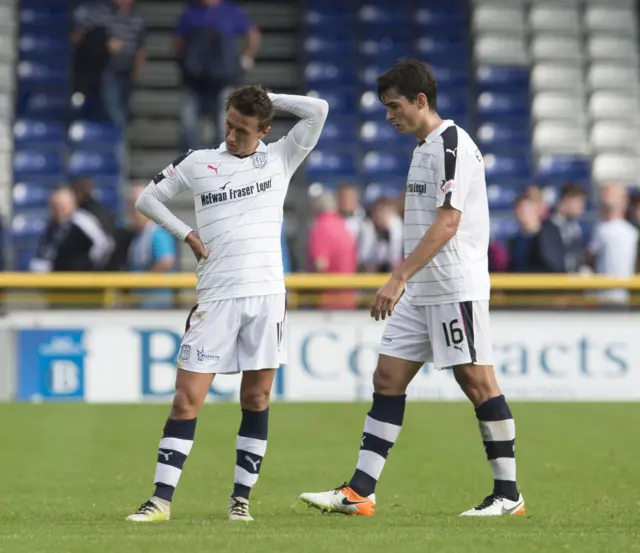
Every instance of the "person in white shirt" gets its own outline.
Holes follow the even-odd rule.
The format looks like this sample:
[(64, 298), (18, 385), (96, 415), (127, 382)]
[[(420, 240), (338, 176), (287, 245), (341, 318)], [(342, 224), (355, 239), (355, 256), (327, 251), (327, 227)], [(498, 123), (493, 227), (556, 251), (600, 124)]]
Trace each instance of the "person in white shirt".
[(372, 517), (376, 510), (375, 489), (389, 452), (400, 433), (404, 415), (407, 387), (425, 362), (432, 361), (437, 369), (452, 369), (457, 381), (474, 406), (487, 456), (494, 475), (494, 491), (478, 505), (462, 514), (466, 516), (524, 515), (524, 500), (516, 485), (516, 468), (514, 451), (515, 425), (507, 403), (498, 386), (494, 372), (488, 302), (490, 294), (490, 281), (488, 269), (489, 214), (483, 157), (471, 137), (451, 120), (442, 120), (437, 112), (437, 84), (431, 69), (420, 61), (401, 60), (378, 78), (378, 95), (387, 112), (387, 118), (400, 133), (415, 135), (419, 143), (413, 153), (406, 186), (404, 240), (405, 259), (394, 269), (388, 281), (377, 293), (370, 314), (377, 320), (391, 317), (383, 334), (374, 381), (373, 405), (366, 418), (356, 470), (349, 483), (328, 492), (301, 494), (303, 501), (322, 510)]
[[(176, 391), (170, 415), (160, 442), (154, 482), (156, 488), (153, 496), (127, 519), (138, 522), (169, 519), (172, 496), (193, 443), (197, 416), (216, 374), (242, 373), (240, 397), (242, 418), (236, 444), (236, 464), (228, 514), (231, 520), (250, 521), (249, 494), (257, 479), (266, 449), (270, 393), (276, 369), (286, 361), (285, 319), (286, 307), (281, 245), (284, 200), (292, 176), (318, 140), (328, 113), (328, 104), (324, 100), (301, 96), (269, 94), (259, 86), (246, 86), (234, 91), (227, 99), (225, 141), (219, 148), (190, 151), (176, 159), (155, 177), (136, 202), (136, 208), (150, 219), (190, 245), (197, 259), (197, 303), (188, 316), (177, 363)], [(163, 203), (182, 191), (189, 191), (193, 197), (197, 226), (197, 233), (174, 215)], [(277, 142), (266, 145), (262, 140), (269, 131), (274, 108), (285, 110), (301, 118), (289, 133)]]
[(358, 244), (359, 270), (363, 272), (390, 272), (403, 260), (403, 239), (404, 227), (402, 218), (397, 213), (395, 202), (389, 198), (379, 198), (370, 207), (371, 217), (365, 219)]
[[(628, 193), (622, 184), (615, 182), (610, 182), (603, 185), (600, 191), (600, 207), (602, 215), (602, 221), (598, 223), (594, 230), (588, 249), (588, 258), (596, 273), (619, 278), (631, 278), (635, 273), (638, 245), (639, 231), (625, 217), (628, 206)], [(624, 289), (601, 290), (598, 294), (600, 301), (614, 303), (629, 303), (629, 291)]]

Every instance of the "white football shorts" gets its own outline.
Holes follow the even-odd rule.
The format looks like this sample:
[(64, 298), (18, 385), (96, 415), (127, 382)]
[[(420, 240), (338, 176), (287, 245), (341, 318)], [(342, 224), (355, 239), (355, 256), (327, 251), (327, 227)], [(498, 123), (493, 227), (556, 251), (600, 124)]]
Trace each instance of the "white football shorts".
[(434, 305), (412, 305), (404, 295), (398, 303), (384, 330), (379, 353), (392, 357), (418, 362), (433, 362), (436, 369), (442, 370), (465, 364), (493, 365), (493, 350), (488, 301), (472, 301)]
[(282, 364), (286, 363), (286, 299), (285, 294), (270, 295), (230, 299), (211, 302), (193, 308), (189, 315), (178, 356), (177, 367), (184, 370), (201, 373), (232, 374), (244, 371), (278, 368)]

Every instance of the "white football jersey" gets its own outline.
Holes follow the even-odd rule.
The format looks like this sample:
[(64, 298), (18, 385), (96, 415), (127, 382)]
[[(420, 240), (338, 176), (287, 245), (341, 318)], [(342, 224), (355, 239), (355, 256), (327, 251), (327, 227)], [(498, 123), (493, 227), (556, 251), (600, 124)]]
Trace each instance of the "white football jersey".
[(428, 264), (410, 279), (406, 287), (407, 298), (415, 305), (432, 305), (458, 302), (488, 300), (490, 293), (490, 280), (488, 267), (489, 225), (489, 212), (483, 159), (479, 149), (467, 133), (450, 120), (446, 120), (415, 148), (409, 170), (406, 188), (405, 207), (404, 243), (405, 257), (411, 253), (435, 220), (438, 208), (446, 204), (462, 212), (457, 233)]
[(179, 220), (162, 204), (180, 192), (189, 190), (193, 196), (198, 235), (209, 251), (209, 258), (201, 259), (196, 268), (198, 304), (219, 300), (285, 293), (281, 245), (281, 235), (284, 202), (291, 177), (316, 143), (327, 115), (328, 106), (325, 101), (307, 97), (270, 94), (275, 107), (290, 111), (302, 118), (285, 137), (269, 145), (260, 142), (256, 152), (249, 156), (241, 157), (229, 153), (224, 143), (220, 148), (191, 151), (177, 159), (154, 178), (136, 204), (139, 210), (183, 240), (191, 229)]

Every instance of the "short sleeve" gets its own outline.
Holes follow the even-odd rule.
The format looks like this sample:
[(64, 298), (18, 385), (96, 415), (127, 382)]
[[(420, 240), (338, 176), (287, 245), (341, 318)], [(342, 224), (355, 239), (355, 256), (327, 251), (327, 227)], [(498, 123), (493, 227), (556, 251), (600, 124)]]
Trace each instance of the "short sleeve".
[(458, 135), (456, 126), (451, 126), (442, 133), (443, 145), (443, 161), (438, 165), (439, 170), (437, 176), (436, 207), (449, 206), (463, 213), (471, 182), (475, 169), (474, 165), (482, 163), (482, 158), (478, 158), (466, 150), (458, 147)]
[(187, 158), (193, 153), (192, 149), (174, 160), (164, 169), (152, 179), (152, 183), (156, 185), (156, 190), (160, 193), (161, 199), (165, 202), (180, 193), (189, 189), (188, 178), (188, 167), (190, 160)]
[(152, 243), (152, 256), (154, 261), (157, 262), (168, 257), (175, 258), (176, 256), (176, 246), (174, 237), (164, 229), (159, 226), (154, 233)]

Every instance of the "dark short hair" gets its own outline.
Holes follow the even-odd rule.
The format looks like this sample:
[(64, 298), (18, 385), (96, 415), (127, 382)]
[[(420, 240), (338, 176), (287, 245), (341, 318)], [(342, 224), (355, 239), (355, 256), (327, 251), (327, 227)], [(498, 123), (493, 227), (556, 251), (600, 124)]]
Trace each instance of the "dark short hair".
[(377, 78), (378, 96), (382, 102), (384, 96), (390, 89), (395, 89), (399, 95), (406, 97), (410, 101), (414, 103), (419, 93), (425, 94), (429, 107), (431, 111), (436, 111), (437, 107), (437, 83), (433, 72), (429, 66), (425, 63), (417, 60), (409, 59), (399, 60), (389, 69)]
[(273, 105), (267, 94), (269, 93), (264, 87), (257, 85), (247, 85), (239, 88), (235, 90), (228, 96), (226, 106), (227, 111), (231, 105), (243, 115), (258, 118), (258, 129), (262, 131), (267, 129), (270, 124), (273, 117), (274, 110)]
[(560, 193), (559, 199), (562, 199), (572, 197), (586, 197), (586, 192), (579, 184), (573, 183), (568, 183), (562, 186)]

